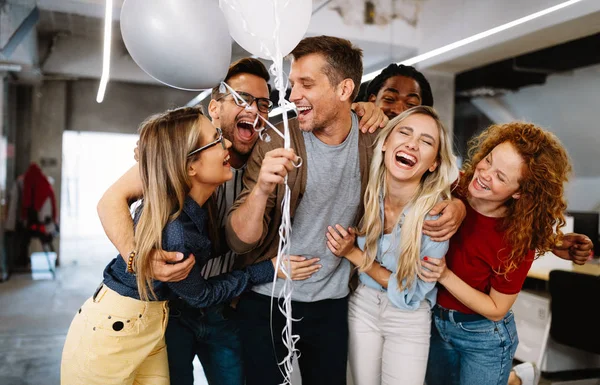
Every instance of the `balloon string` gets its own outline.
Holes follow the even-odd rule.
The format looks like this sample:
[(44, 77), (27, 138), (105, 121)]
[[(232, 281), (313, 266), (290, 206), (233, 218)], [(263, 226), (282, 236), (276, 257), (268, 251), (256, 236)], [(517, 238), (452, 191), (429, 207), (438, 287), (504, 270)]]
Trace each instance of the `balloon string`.
[[(275, 273), (273, 280), (271, 298), (270, 320), (271, 336), (273, 348), (275, 348), (273, 325), (273, 300), (275, 296), (275, 288), (277, 281), (277, 271), (281, 270), (286, 278), (282, 280), (282, 285), (278, 295), (278, 308), (285, 318), (285, 323), (281, 333), (282, 344), (287, 348), (287, 355), (277, 364), (283, 377), (283, 385), (291, 385), (291, 375), (293, 371), (293, 356), (299, 356), (299, 352), (295, 347), (300, 337), (292, 333), (292, 323), (297, 320), (292, 317), (292, 304), (293, 282), (291, 275), (291, 263), (289, 255), (291, 236), (290, 199), (291, 191), (288, 185), (287, 175), (284, 179), (285, 190), (282, 205), (282, 217), (279, 229), (279, 241)], [(270, 52), (268, 43), (251, 31), (237, 0), (219, 0), (219, 5), (222, 9), (225, 4), (239, 15), (245, 32), (259, 41), (261, 53), (273, 61), (270, 70), (274, 77), (274, 84), (279, 93), (278, 105), (283, 108), (283, 122), (284, 130), (283, 134), (259, 114), (257, 114), (265, 123), (284, 139), (284, 148), (292, 148), (287, 115), (287, 108), (291, 103), (285, 99), (285, 93), (288, 86), (288, 79), (284, 76), (283, 67), (283, 57), (279, 45), (279, 32), (281, 25), (279, 14), (279, 0), (272, 0), (274, 15), (274, 28), (270, 41), (276, 52)], [(259, 130), (260, 139), (269, 141), (270, 137), (265, 132), (263, 136), (263, 128)], [(238, 94), (223, 82), (233, 95), (241, 100)], [(284, 0), (283, 8), (287, 7), (291, 0)], [(251, 108), (244, 100), (245, 108)], [(296, 167), (300, 167), (302, 160), (300, 159)], [(258, 118), (254, 122), (255, 130)]]

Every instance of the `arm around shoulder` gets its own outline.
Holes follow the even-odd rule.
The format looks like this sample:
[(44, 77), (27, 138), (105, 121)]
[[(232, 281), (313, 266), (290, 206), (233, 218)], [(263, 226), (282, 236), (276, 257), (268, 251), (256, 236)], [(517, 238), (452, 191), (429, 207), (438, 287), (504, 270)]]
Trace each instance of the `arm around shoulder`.
[(142, 197), (142, 185), (138, 165), (136, 164), (131, 168), (112, 185), (108, 189), (103, 195), (97, 206), (97, 211), (104, 230), (109, 239), (117, 249), (122, 256), (127, 256), (135, 247), (133, 227), (133, 222), (129, 208), (129, 203), (134, 200)]

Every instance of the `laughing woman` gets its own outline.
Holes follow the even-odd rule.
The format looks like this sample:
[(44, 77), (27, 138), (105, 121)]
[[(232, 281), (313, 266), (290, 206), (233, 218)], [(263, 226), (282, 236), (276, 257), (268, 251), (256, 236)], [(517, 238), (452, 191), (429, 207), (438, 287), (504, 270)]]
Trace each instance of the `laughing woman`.
[(105, 385), (138, 384), (169, 385), (169, 376), (164, 334), (168, 318), (168, 299), (181, 298), (192, 306), (201, 308), (228, 301), (242, 293), (249, 285), (269, 282), (275, 273), (271, 260), (204, 281), (200, 273), (201, 263), (197, 263), (184, 281), (165, 283), (154, 280), (150, 255), (153, 249), (182, 252), (185, 257), (193, 253), (198, 261), (206, 261), (211, 251), (211, 242), (208, 235), (210, 225), (204, 204), (218, 186), (232, 177), (227, 148), (232, 146), (197, 108), (180, 108), (151, 117), (140, 126), (139, 169), (143, 192), (143, 200), (135, 219), (135, 241), (137, 250), (131, 252), (126, 261), (119, 255), (109, 263), (104, 272), (104, 280), (92, 298), (88, 299), (79, 310), (71, 324), (63, 351), (61, 367), (61, 385)]
[(435, 282), (424, 282), (418, 276), (419, 259), (426, 257), (443, 258), (448, 248), (448, 242), (435, 242), (421, 232), (426, 215), (437, 202), (450, 197), (450, 185), (459, 175), (449, 136), (434, 110), (430, 107), (420, 106), (406, 111), (391, 120), (379, 134), (371, 165), (370, 177), (364, 199), (365, 213), (358, 230), (358, 248), (354, 243), (353, 231), (337, 225), (327, 235), (329, 248), (335, 255), (344, 257), (360, 268), (358, 288), (349, 299), (349, 360), (354, 383), (358, 385), (404, 384), (409, 385), (423, 385), (429, 348), (431, 310), (436, 298)]
[(434, 313), (429, 361), (426, 381), (428, 385), (507, 385), (518, 340), (514, 316), (510, 310), (519, 293), (536, 254), (541, 255), (554, 249), (556, 244), (567, 243), (559, 229), (565, 224), (564, 212), (567, 207), (563, 199), (564, 186), (571, 168), (567, 153), (555, 136), (532, 124), (516, 122), (503, 125), (493, 125), (473, 140), (470, 160), (465, 165), (457, 189), (467, 208), (467, 215), (458, 232), (452, 237), (446, 260), (433, 260), (423, 263), (422, 275), (427, 279), (437, 279), (441, 285)]

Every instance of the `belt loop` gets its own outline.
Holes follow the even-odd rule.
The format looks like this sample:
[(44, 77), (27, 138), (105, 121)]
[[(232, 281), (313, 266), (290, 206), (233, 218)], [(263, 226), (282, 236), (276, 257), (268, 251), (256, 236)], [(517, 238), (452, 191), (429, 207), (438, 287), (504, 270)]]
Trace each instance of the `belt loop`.
[(453, 324), (456, 324), (457, 323), (454, 318), (454, 311), (452, 310), (447, 310), (448, 318)]
[(104, 285), (102, 281), (99, 286), (96, 289), (94, 293), (92, 298), (94, 303), (95, 301), (96, 303), (96, 299), (99, 293)]

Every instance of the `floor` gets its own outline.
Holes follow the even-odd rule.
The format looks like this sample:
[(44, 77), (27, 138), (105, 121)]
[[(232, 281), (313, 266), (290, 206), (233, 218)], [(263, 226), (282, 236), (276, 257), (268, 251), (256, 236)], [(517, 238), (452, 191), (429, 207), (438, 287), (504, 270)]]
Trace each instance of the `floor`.
[[(69, 325), (76, 311), (87, 298), (91, 296), (101, 280), (104, 267), (116, 254), (112, 246), (103, 239), (79, 239), (61, 243), (64, 264), (56, 271), (56, 280), (33, 280), (31, 274), (13, 274), (8, 281), (0, 283), (0, 385), (57, 385), (61, 382), (59, 370), (62, 349)], [(207, 385), (200, 364), (195, 362), (195, 385)], [(82, 245), (86, 245), (88, 251), (81, 253)]]
[[(70, 322), (77, 309), (94, 291), (101, 280), (103, 267), (115, 254), (111, 245), (104, 239), (80, 239), (61, 243), (63, 263), (56, 273), (56, 280), (33, 280), (30, 274), (15, 274), (7, 281), (0, 284), (0, 385), (58, 385), (61, 351)], [(207, 385), (199, 362), (195, 361), (195, 385)], [(600, 385), (600, 380), (594, 380), (583, 383), (579, 382), (567, 383), (575, 385)], [(545, 385), (552, 383), (543, 378), (539, 383)], [(294, 373), (294, 384), (298, 384), (298, 374)], [(80, 250), (86, 250), (83, 254)]]

